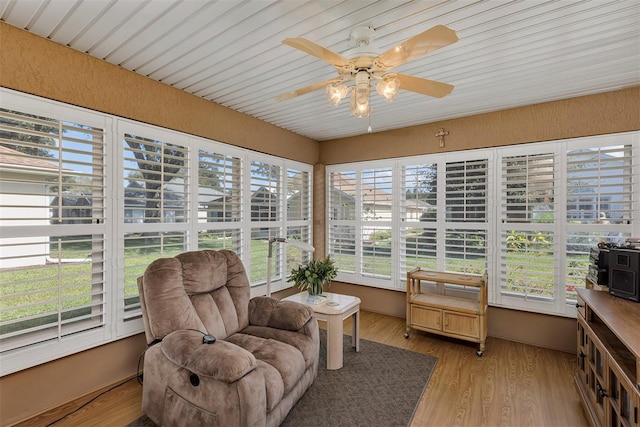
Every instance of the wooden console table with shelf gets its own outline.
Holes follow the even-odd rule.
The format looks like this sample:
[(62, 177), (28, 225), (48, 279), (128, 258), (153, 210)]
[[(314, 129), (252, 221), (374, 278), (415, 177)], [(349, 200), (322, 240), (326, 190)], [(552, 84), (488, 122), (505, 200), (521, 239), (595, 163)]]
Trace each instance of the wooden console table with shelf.
[[(406, 327), (405, 338), (409, 338), (411, 328), (415, 329), (479, 343), (478, 356), (483, 355), (487, 333), (487, 275), (477, 275), (426, 270), (417, 267), (407, 273), (406, 318)], [(447, 284), (459, 286), (450, 290)], [(469, 291), (465, 287), (473, 287), (474, 291)], [(427, 282), (424, 287), (422, 282)]]
[(593, 426), (632, 427), (639, 427), (640, 383), (640, 304), (615, 297), (606, 292), (588, 289), (579, 289), (577, 297), (577, 368), (575, 382), (588, 419)]

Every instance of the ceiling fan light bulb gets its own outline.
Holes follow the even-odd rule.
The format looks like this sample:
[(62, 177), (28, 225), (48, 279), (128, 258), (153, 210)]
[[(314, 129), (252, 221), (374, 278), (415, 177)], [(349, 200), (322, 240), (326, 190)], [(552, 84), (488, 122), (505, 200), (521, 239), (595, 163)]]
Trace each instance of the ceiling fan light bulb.
[(366, 98), (365, 102), (360, 102), (363, 101), (362, 96), (358, 100), (357, 92), (357, 88), (352, 92), (351, 97), (350, 110), (352, 115), (356, 117), (361, 118), (368, 117), (370, 113), (370, 106), (368, 100), (368, 90), (366, 93)]
[(385, 75), (380, 82), (376, 86), (377, 93), (384, 97), (387, 102), (392, 102), (398, 94), (400, 86), (400, 81), (393, 75)]
[(356, 101), (359, 105), (363, 105), (368, 104), (369, 100), (369, 96), (370, 88), (368, 83), (362, 83), (357, 85), (355, 89), (356, 97)]
[(340, 103), (342, 99), (346, 97), (348, 89), (346, 85), (331, 84), (331, 83), (326, 86), (326, 91), (327, 97), (329, 101), (332, 105), (337, 107)]

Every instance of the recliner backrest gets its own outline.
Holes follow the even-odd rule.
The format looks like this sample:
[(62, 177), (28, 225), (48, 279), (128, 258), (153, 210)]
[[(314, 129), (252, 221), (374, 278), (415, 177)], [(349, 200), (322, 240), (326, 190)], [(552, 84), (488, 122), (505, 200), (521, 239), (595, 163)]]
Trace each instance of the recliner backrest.
[(210, 334), (222, 339), (245, 328), (248, 324), (248, 304), (250, 297), (250, 285), (242, 262), (234, 252), (227, 250), (216, 251), (210, 250), (202, 250), (182, 253), (172, 258), (161, 258), (151, 263), (138, 283), (146, 335), (149, 344), (164, 337), (175, 330), (194, 329)]

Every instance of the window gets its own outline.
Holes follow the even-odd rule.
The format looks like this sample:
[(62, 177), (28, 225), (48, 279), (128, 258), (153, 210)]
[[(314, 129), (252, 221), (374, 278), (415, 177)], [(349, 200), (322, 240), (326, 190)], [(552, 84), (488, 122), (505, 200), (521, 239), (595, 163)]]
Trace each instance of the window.
[(488, 166), (488, 159), (482, 158), (462, 161), (454, 161), (445, 163), (444, 180), (445, 218), (445, 230), (444, 241), (444, 270), (456, 272), (482, 274), (487, 270), (487, 264), (486, 241), (489, 221), (488, 200), (489, 183)]
[(501, 238), (500, 291), (503, 298), (512, 298), (511, 305), (529, 306), (553, 301), (555, 289), (554, 280), (554, 243), (555, 229), (554, 225), (555, 175), (555, 157), (553, 152), (537, 152), (533, 154), (510, 155), (502, 157), (502, 163), (500, 216), (502, 227)]
[(490, 282), (490, 304), (499, 306), (567, 316), (575, 316), (576, 289), (585, 287), (589, 250), (601, 240), (622, 244), (628, 237), (640, 234), (638, 219), (638, 184), (640, 180), (640, 132), (627, 133), (499, 148), (327, 166), (327, 249), (339, 269), (338, 280), (393, 289), (405, 289), (407, 271), (417, 266), (439, 270), (480, 274), (487, 270)]
[(328, 185), (328, 221), (329, 225), (328, 234), (328, 253), (333, 259), (338, 270), (344, 273), (355, 273), (355, 261), (356, 239), (355, 230), (356, 222), (355, 218), (356, 206), (356, 172), (351, 170), (339, 170), (328, 173), (329, 180)]
[(410, 164), (402, 167), (402, 179), (401, 228), (400, 232), (401, 238), (401, 268), (399, 282), (406, 278), (406, 273), (417, 265), (431, 269), (437, 269), (437, 256), (438, 228), (436, 223), (438, 216), (438, 174), (437, 163), (425, 163), (421, 164)]
[(392, 230), (393, 205), (392, 200), (392, 167), (380, 167), (378, 168), (366, 168), (361, 171), (360, 198), (361, 213), (360, 224), (361, 247), (360, 258), (361, 272), (364, 277), (390, 279), (392, 274), (391, 268)]
[(140, 303), (138, 293), (137, 280), (152, 261), (158, 258), (175, 256), (188, 248), (187, 234), (189, 219), (189, 186), (188, 151), (185, 146), (186, 142), (176, 143), (171, 140), (176, 136), (161, 134), (156, 137), (150, 135), (159, 132), (147, 127), (122, 124), (122, 144), (123, 156), (122, 161), (124, 184), (122, 191), (124, 218), (122, 238), (119, 242), (124, 245), (123, 295), (124, 307), (123, 317), (124, 321), (140, 318)]
[(462, 272), (483, 273), (487, 268), (487, 255), (486, 242), (490, 216), (488, 208), (490, 178), (487, 157), (469, 155), (467, 160), (459, 155), (448, 155), (369, 162), (328, 167), (328, 252), (336, 261), (340, 280), (395, 289), (405, 289), (407, 271), (418, 265), (427, 268)]
[[(176, 132), (1, 89), (0, 122), (0, 317), (0, 376), (143, 331), (137, 281), (151, 261), (195, 249), (231, 249), (240, 255), (249, 275), (253, 295), (264, 294), (268, 237), (286, 237), (312, 243), (312, 166), (263, 154)], [(273, 265), (272, 291), (289, 287), (286, 271), (311, 256), (292, 246), (278, 245)]]
[[(0, 223), (2, 230), (0, 241), (0, 346), (3, 352), (14, 351), (13, 356), (2, 360), (9, 370), (22, 363), (23, 354), (19, 351), (25, 347), (46, 345), (51, 354), (62, 354), (66, 346), (78, 349), (101, 341), (107, 321), (106, 303), (108, 296), (106, 263), (105, 130), (107, 123), (103, 118), (89, 114), (76, 114), (72, 121), (68, 109), (42, 108), (37, 114), (19, 103), (13, 108), (0, 107)], [(43, 355), (33, 354), (25, 360), (32, 364)]]
[(564, 265), (565, 288), (561, 291), (565, 293), (567, 305), (575, 302), (575, 289), (584, 287), (584, 280), (588, 267), (589, 250), (600, 241), (606, 241), (617, 244), (624, 244), (629, 237), (640, 235), (638, 214), (640, 205), (638, 200), (640, 180), (640, 146), (638, 133), (605, 136), (586, 139), (581, 143), (573, 141), (567, 143), (566, 154), (566, 238), (562, 249), (567, 253)]

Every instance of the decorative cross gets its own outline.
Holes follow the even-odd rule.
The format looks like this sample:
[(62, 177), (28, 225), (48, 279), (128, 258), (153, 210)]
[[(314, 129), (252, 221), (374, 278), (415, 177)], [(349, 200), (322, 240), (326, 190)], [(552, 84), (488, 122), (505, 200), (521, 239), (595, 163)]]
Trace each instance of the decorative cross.
[(445, 146), (445, 139), (444, 141), (445, 136), (449, 135), (449, 132), (444, 130), (444, 128), (441, 128), (438, 133), (435, 134), (435, 136), (439, 138), (439, 147), (441, 148)]

